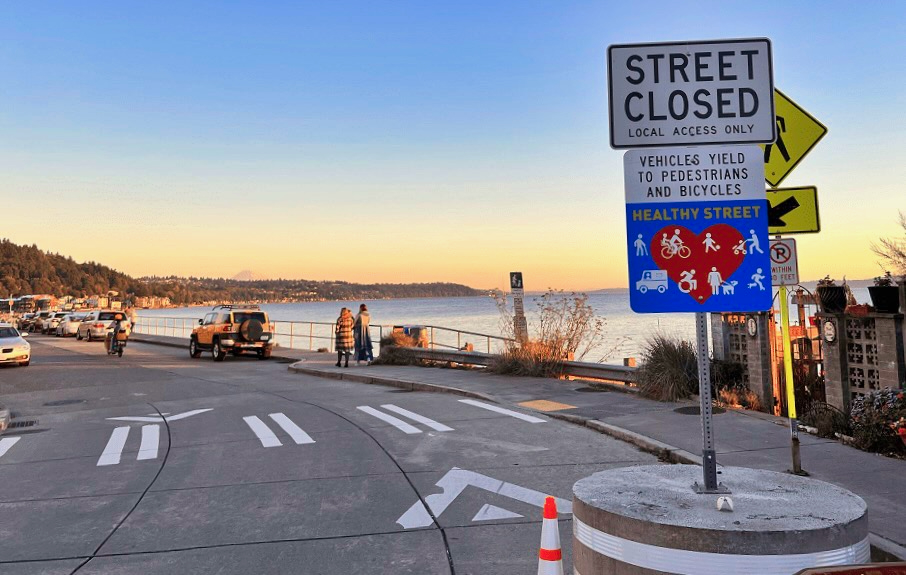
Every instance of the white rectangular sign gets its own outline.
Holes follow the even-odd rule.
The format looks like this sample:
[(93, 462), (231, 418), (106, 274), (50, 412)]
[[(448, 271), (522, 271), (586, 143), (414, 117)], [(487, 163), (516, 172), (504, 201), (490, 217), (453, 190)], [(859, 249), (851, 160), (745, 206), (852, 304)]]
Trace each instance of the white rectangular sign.
[(767, 38), (612, 45), (608, 49), (608, 72), (611, 146), (615, 149), (685, 145), (768, 143), (776, 140), (771, 45)]
[(763, 151), (758, 145), (743, 146), (715, 146), (691, 148), (669, 148), (646, 150), (629, 150), (624, 155), (624, 177), (626, 204), (650, 203), (684, 203), (708, 201), (763, 200), (767, 209), (766, 194), (763, 181)]
[(776, 286), (783, 285), (795, 285), (799, 284), (798, 261), (795, 239), (785, 239), (771, 239), (770, 246), (771, 269), (772, 275), (772, 284)]

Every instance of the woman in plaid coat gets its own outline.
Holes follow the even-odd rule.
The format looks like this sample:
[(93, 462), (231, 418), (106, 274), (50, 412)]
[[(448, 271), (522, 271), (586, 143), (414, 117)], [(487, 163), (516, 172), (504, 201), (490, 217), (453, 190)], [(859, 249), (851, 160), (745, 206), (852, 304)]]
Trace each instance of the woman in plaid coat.
[(336, 332), (336, 342), (335, 346), (338, 354), (338, 359), (336, 366), (341, 368), (341, 361), (345, 354), (345, 367), (349, 367), (349, 358), (354, 349), (354, 338), (353, 333), (354, 319), (349, 309), (343, 307), (336, 323), (335, 334)]

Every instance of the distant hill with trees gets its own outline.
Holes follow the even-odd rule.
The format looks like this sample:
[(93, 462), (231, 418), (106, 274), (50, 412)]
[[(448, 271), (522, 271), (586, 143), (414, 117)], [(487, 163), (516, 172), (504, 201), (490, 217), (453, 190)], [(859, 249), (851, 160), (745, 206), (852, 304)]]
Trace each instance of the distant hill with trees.
[(232, 302), (253, 301), (262, 302), (431, 297), (452, 297), (480, 295), (484, 293), (464, 285), (451, 283), (384, 284), (358, 284), (340, 281), (323, 281), (283, 279), (265, 280), (248, 280), (213, 278), (154, 277), (134, 278), (96, 262), (77, 263), (70, 257), (44, 252), (35, 245), (21, 246), (4, 239), (0, 241), (0, 297), (34, 294), (72, 295), (78, 297), (107, 293), (110, 289), (138, 297), (143, 296), (169, 297), (173, 304), (189, 304), (207, 302)]

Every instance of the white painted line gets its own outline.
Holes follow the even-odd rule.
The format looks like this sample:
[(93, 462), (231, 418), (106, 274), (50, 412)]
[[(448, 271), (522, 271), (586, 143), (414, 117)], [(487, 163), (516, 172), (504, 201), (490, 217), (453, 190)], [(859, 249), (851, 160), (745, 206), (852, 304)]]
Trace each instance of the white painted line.
[(418, 434), (423, 432), (415, 427), (397, 418), (379, 411), (369, 406), (359, 406), (356, 408), (375, 417), (392, 425), (407, 434)]
[(300, 428), (283, 413), (273, 413), (268, 416), (273, 420), (294, 440), (296, 444), (311, 444), (316, 442), (304, 431)]
[(156, 424), (142, 426), (142, 435), (140, 448), (137, 456), (137, 460), (157, 459), (158, 455), (160, 432), (160, 426)]
[(423, 416), (392, 404), (385, 404), (380, 406), (385, 409), (402, 415), (412, 420), (423, 424), (439, 432), (453, 431), (453, 428), (449, 427), (434, 420)]
[(6, 454), (7, 451), (21, 439), (21, 437), (8, 437), (6, 438), (0, 439), (0, 457)]
[(273, 432), (256, 416), (242, 417), (261, 442), (263, 447), (267, 448), (270, 447), (281, 446), (282, 444)]
[(458, 400), (458, 401), (481, 408), (513, 417), (525, 421), (532, 423), (543, 423), (547, 420), (536, 417), (503, 408), (493, 405), (469, 399)]
[(131, 427), (125, 426), (123, 427), (118, 427), (113, 430), (106, 446), (96, 465), (99, 466), (116, 465), (120, 463), (120, 459)]

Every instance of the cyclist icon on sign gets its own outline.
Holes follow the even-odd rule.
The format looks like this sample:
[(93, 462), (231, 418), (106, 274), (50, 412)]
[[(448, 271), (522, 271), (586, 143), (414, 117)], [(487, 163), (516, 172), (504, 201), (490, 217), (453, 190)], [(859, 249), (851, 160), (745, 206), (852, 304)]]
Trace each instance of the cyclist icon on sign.
[(684, 245), (684, 243), (679, 235), (680, 230), (675, 228), (673, 237), (668, 239), (666, 233), (662, 233), (662, 239), (660, 243), (662, 247), (661, 252), (661, 256), (665, 259), (669, 259), (676, 255), (683, 259), (689, 258), (691, 255), (691, 251), (689, 247)]

